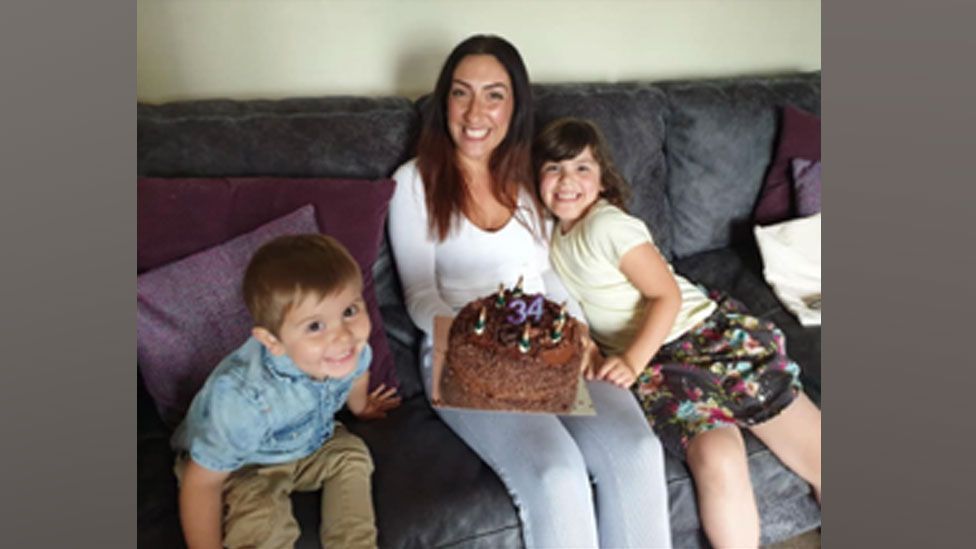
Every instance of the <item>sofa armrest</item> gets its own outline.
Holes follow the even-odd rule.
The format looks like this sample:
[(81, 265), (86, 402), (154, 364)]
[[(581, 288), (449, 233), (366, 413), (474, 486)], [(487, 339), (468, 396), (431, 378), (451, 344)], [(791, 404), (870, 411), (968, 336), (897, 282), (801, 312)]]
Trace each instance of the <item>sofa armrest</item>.
[(174, 454), (169, 446), (170, 431), (160, 418), (152, 400), (145, 387), (141, 374), (137, 374), (137, 529), (138, 547), (149, 549), (177, 549), (185, 547), (178, 515), (178, 488), (173, 472)]
[(168, 439), (170, 430), (162, 420), (156, 408), (152, 398), (145, 387), (145, 383), (141, 374), (141, 370), (137, 366), (137, 432), (140, 441), (145, 437), (155, 437), (164, 436)]

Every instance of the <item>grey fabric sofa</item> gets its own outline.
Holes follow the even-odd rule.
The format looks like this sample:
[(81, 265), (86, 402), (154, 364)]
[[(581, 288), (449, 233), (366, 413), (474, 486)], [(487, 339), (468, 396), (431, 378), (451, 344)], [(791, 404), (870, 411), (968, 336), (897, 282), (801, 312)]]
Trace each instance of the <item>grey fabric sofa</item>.
[[(780, 304), (762, 278), (761, 259), (751, 235), (749, 217), (774, 150), (780, 106), (790, 104), (820, 115), (820, 72), (688, 81), (538, 85), (534, 86), (539, 125), (560, 114), (593, 118), (605, 132), (618, 167), (634, 188), (631, 210), (646, 222), (677, 271), (695, 282), (726, 292), (745, 303), (755, 315), (775, 321), (787, 334), (788, 353), (802, 365), (806, 390), (816, 402), (820, 401), (820, 328), (803, 328)], [(325, 97), (266, 101), (202, 100), (138, 106), (138, 174), (155, 177), (266, 176), (384, 178), (411, 155), (419, 120), (418, 102), (398, 97)], [(403, 406), (379, 423), (349, 420), (350, 428), (367, 440), (375, 461), (374, 494), (382, 548), (434, 547), (471, 548), (522, 547), (517, 511), (500, 480), (437, 417), (422, 395), (416, 361), (419, 333), (406, 313), (394, 263), (385, 241), (373, 269), (380, 306), (404, 397)], [(138, 543), (143, 548), (182, 548), (168, 430), (160, 421), (139, 376), (138, 393)], [(789, 471), (754, 437), (746, 435), (750, 470), (756, 490), (764, 545), (819, 527), (821, 514), (805, 483)], [(674, 544), (678, 547), (708, 547), (697, 517), (694, 487), (685, 466), (669, 456), (667, 468)], [(318, 499), (314, 494), (296, 494), (292, 501), (304, 531), (299, 547), (317, 547)]]

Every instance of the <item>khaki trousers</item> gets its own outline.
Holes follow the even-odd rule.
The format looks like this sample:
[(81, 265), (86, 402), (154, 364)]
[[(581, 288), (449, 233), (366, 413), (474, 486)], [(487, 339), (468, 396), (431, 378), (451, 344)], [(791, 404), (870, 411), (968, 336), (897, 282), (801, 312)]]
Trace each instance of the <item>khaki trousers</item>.
[[(230, 549), (269, 549), (292, 548), (300, 535), (299, 526), (292, 513), (290, 495), (294, 491), (322, 491), (320, 540), (325, 548), (376, 548), (377, 541), (370, 480), (373, 464), (365, 443), (337, 422), (333, 435), (319, 450), (304, 458), (283, 464), (246, 466), (232, 473), (224, 483), (223, 496), (224, 509), (223, 528), (223, 544)], [(180, 480), (188, 457), (184, 455), (177, 459), (174, 470)]]

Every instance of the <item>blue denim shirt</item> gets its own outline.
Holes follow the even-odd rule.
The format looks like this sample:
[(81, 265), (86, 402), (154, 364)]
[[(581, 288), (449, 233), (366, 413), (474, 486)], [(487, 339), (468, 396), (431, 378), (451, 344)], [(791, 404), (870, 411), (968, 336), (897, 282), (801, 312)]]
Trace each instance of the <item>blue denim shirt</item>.
[(309, 455), (320, 448), (333, 434), (335, 421), (333, 416), (344, 405), (355, 379), (366, 372), (373, 356), (369, 344), (364, 347), (355, 370), (345, 377), (318, 381), (301, 371), (287, 355), (274, 356), (258, 341), (252, 337), (217, 366), (193, 400), (186, 416), (171, 437), (171, 446), (177, 451), (188, 451), (191, 458), (203, 467), (216, 471), (231, 471), (250, 464), (272, 464), (293, 461)]

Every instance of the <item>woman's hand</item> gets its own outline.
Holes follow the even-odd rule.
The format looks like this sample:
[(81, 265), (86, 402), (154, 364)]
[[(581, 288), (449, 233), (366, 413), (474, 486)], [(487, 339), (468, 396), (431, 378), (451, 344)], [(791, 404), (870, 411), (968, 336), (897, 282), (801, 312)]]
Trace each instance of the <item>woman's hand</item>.
[(606, 359), (596, 372), (596, 379), (607, 381), (616, 385), (622, 388), (628, 388), (633, 385), (637, 378), (637, 371), (627, 361), (622, 355), (612, 355)]
[(603, 362), (603, 357), (598, 347), (589, 336), (588, 327), (585, 325), (581, 325), (581, 334), (580, 339), (583, 346), (582, 351), (581, 370), (585, 380), (589, 380), (594, 379), (595, 373)]

